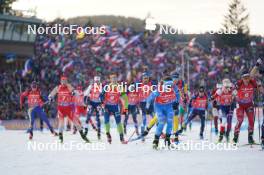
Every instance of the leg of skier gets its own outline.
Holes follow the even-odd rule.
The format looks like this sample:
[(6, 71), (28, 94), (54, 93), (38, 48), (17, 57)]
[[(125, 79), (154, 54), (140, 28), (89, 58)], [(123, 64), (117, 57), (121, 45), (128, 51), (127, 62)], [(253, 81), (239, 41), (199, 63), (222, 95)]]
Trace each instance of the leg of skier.
[(44, 124), (42, 119), (40, 119), (40, 130), (42, 133), (44, 126), (43, 128), (43, 124)]
[(50, 131), (53, 135), (57, 135), (57, 134), (54, 130), (50, 123), (46, 114), (41, 107), (38, 107), (37, 109), (37, 113), (41, 114), (40, 115), (40, 119), (44, 122), (45, 122), (48, 127)]
[(124, 130), (124, 134), (127, 134), (127, 129), (126, 131), (128, 119), (129, 118), (130, 110), (128, 106), (128, 112), (125, 113), (125, 118), (123, 124)]
[(255, 142), (253, 138), (254, 126), (254, 110), (253, 106), (250, 107), (246, 109), (246, 114), (248, 118), (248, 143), (250, 144), (254, 144)]
[(217, 108), (214, 107), (212, 111), (214, 120), (215, 133), (217, 136), (218, 132), (218, 125), (219, 113), (217, 109)]
[(199, 115), (199, 116), (201, 120), (200, 134), (199, 135), (201, 140), (205, 139), (204, 138), (204, 136), (203, 132), (204, 134), (205, 122), (205, 111), (201, 111)]
[(170, 143), (170, 138), (173, 126), (173, 122), (174, 112), (172, 108), (169, 109), (169, 107), (166, 111), (166, 121), (167, 125), (166, 130), (165, 145), (167, 145), (170, 149), (171, 141)]
[(174, 115), (173, 120), (173, 132), (175, 136), (174, 141), (175, 142), (179, 142), (178, 136), (179, 135), (175, 134), (178, 130), (179, 122), (178, 114), (179, 116), (179, 107), (178, 103), (174, 103), (173, 106)]
[(231, 129), (232, 129), (232, 124), (233, 112), (234, 111), (230, 110), (227, 115), (227, 128), (225, 136), (226, 137), (226, 141), (229, 142), (229, 138)]
[(141, 130), (141, 134), (143, 134), (146, 126), (147, 121), (146, 110), (146, 102), (141, 102), (140, 105), (140, 107), (142, 111), (142, 119)]
[(28, 111), (29, 118), (30, 120), (29, 135), (29, 139), (32, 140), (33, 136), (33, 129), (35, 121), (36, 113), (34, 108), (29, 108)]
[(64, 116), (62, 112), (58, 110), (58, 118), (59, 122), (58, 126), (59, 134), (59, 139), (62, 144), (63, 142), (63, 137), (64, 123)]
[(91, 120), (91, 116), (92, 116), (95, 109), (93, 106), (93, 104), (89, 110), (88, 109), (87, 116), (85, 124), (86, 123), (85, 129), (85, 133), (83, 134), (87, 135), (88, 134), (89, 126), (89, 121)]
[(245, 113), (244, 107), (243, 109), (240, 105), (239, 109), (238, 107), (236, 112), (237, 116), (237, 121), (234, 131), (234, 135), (233, 142), (236, 144), (238, 141), (240, 130), (240, 128), (243, 122), (244, 118), (244, 111)]
[(105, 132), (106, 130), (107, 139), (108, 143), (110, 143), (111, 145), (112, 140), (110, 132), (110, 115), (111, 111), (109, 110), (111, 110), (109, 106), (110, 105), (106, 105), (105, 107), (104, 116)]
[(96, 118), (97, 132), (97, 136), (100, 141), (101, 137), (101, 124), (100, 117), (100, 113), (98, 109), (96, 109), (95, 113), (96, 111)]
[(83, 140), (88, 143), (90, 142), (88, 138), (86, 136), (83, 131), (83, 128), (79, 119), (80, 118), (75, 117), (73, 112), (71, 108), (68, 108), (67, 110), (67, 114), (68, 118), (73, 124), (73, 126), (75, 126), (79, 132), (80, 135)]
[(136, 134), (139, 135), (138, 127), (137, 114), (136, 110), (136, 106), (134, 106), (131, 110), (133, 120), (135, 128)]
[(162, 108), (160, 107), (154, 109), (156, 109), (157, 116), (158, 118), (158, 122), (157, 127), (155, 133), (153, 144), (153, 148), (156, 149), (158, 148), (159, 143), (159, 139), (164, 127), (166, 121), (165, 120), (165, 116)]
[(114, 116), (117, 127), (117, 130), (120, 136), (120, 139), (121, 143), (125, 144), (123, 143), (125, 143), (124, 138), (123, 129), (122, 125), (121, 120), (120, 110), (118, 109), (118, 105), (116, 108), (117, 108), (115, 111)]

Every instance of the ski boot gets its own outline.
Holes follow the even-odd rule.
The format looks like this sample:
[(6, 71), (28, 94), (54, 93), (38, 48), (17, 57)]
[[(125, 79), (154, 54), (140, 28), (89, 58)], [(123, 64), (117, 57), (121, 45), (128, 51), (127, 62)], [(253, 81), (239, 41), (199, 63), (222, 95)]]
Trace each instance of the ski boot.
[(189, 129), (191, 132), (192, 128), (192, 123), (190, 123), (189, 125)]
[(215, 127), (215, 135), (218, 135), (218, 131), (219, 132), (217, 127), (216, 129)]
[(63, 142), (63, 135), (61, 131), (59, 134), (59, 139), (62, 144)]
[(162, 132), (160, 136), (161, 139), (165, 139), (166, 135)]
[[(180, 134), (184, 131), (188, 130), (187, 129), (186, 125), (184, 123), (181, 128), (181, 130), (180, 128), (177, 132)], [(189, 124), (189, 126), (190, 126), (190, 125)]]
[(73, 130), (73, 131), (74, 136), (77, 132), (77, 129), (74, 125)]
[(83, 130), (80, 130), (79, 132), (81, 137), (86, 143), (90, 143), (90, 141), (83, 132)]
[(230, 141), (229, 132), (227, 131), (225, 135), (226, 141), (228, 144)]
[(233, 143), (235, 145), (237, 145), (238, 141), (239, 134), (238, 136), (238, 134), (234, 134)]
[(167, 147), (170, 148), (171, 142), (170, 138), (170, 134), (166, 134), (165, 139), (165, 146), (169, 146)]
[(200, 140), (204, 140), (204, 138), (203, 133), (200, 133), (199, 138), (200, 136)]
[(147, 127), (146, 129), (142, 134), (143, 137), (147, 136), (149, 132), (150, 128)]
[(112, 141), (112, 140), (111, 136), (109, 132), (106, 133), (107, 137), (107, 141), (110, 145)]
[(43, 132), (43, 128), (44, 130), (43, 126), (44, 125), (40, 126), (40, 132)]
[(126, 125), (125, 124), (123, 125), (124, 131), (125, 136), (127, 133)]
[(263, 151), (264, 149), (264, 138), (262, 138), (261, 145)]
[[(139, 136), (139, 131), (137, 126), (135, 129), (135, 131), (137, 136)], [(145, 130), (143, 133), (144, 135)]]
[(157, 149), (156, 150), (158, 149), (159, 141), (159, 136), (155, 135), (153, 143), (153, 149)]
[(127, 141), (124, 140), (124, 135), (122, 134), (120, 134), (120, 140), (122, 144), (127, 144)]
[(179, 138), (177, 134), (175, 134), (175, 136), (173, 140), (173, 141), (176, 145), (179, 144)]
[(253, 132), (249, 132), (248, 135), (248, 143), (252, 145), (256, 143), (255, 142), (253, 138)]
[(66, 129), (66, 131), (70, 131), (71, 129), (71, 125), (69, 124), (67, 124)]
[(88, 132), (88, 128), (85, 128), (84, 131), (84, 133), (87, 137)]
[(101, 140), (101, 131), (99, 129), (97, 132), (97, 136), (98, 140)]
[(29, 132), (29, 140), (32, 140), (33, 138), (33, 131), (31, 129)]
[(52, 129), (50, 131), (52, 135), (57, 136), (58, 136), (58, 133), (56, 132)]
[(225, 132), (220, 132), (219, 139), (218, 138), (218, 143), (221, 143), (223, 139), (224, 133)]
[(146, 141), (145, 140), (144, 134), (145, 130), (145, 127), (143, 125), (141, 128), (141, 134), (143, 137), (141, 139), (142, 142)]

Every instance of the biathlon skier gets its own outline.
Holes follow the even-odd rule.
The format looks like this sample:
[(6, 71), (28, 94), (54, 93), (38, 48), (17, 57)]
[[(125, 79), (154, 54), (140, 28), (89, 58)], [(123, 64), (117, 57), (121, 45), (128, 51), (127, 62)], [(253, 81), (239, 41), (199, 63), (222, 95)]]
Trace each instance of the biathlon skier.
[(63, 142), (63, 135), (64, 123), (64, 119), (67, 115), (68, 118), (78, 130), (82, 139), (86, 142), (90, 142), (83, 132), (83, 129), (79, 121), (79, 119), (74, 116), (73, 101), (72, 101), (74, 88), (68, 83), (68, 79), (67, 77), (63, 75), (60, 79), (60, 85), (56, 86), (51, 92), (49, 95), (49, 100), (52, 101), (57, 94), (57, 107), (58, 113), (57, 111), (59, 122), (59, 127), (58, 125), (59, 131), (59, 139), (62, 144)]
[(26, 99), (27, 97), (28, 107), (28, 113), (30, 121), (30, 127), (28, 131), (29, 133), (29, 139), (31, 140), (33, 137), (33, 130), (35, 119), (38, 115), (40, 118), (40, 119), (44, 121), (47, 125), (51, 133), (56, 136), (57, 134), (54, 130), (50, 123), (48, 119), (48, 117), (43, 108), (44, 102), (43, 97), (42, 99), (41, 91), (38, 87), (37, 82), (33, 81), (31, 84), (31, 89), (29, 90), (27, 90), (21, 93), (20, 98), (20, 109), (22, 110), (25, 97)]

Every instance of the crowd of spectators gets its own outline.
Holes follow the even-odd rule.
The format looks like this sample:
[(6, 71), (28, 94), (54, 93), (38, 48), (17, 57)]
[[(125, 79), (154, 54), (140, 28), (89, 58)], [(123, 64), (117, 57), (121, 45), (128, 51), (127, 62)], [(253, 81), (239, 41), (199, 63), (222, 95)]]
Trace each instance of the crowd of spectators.
[[(116, 28), (106, 26), (106, 34), (102, 35), (81, 35), (82, 33), (70, 35), (54, 35), (50, 34), (37, 36), (35, 44), (35, 55), (30, 59), (30, 63), (27, 70), (6, 70), (0, 73), (0, 99), (0, 119), (27, 118), (26, 111), (22, 112), (19, 108), (19, 94), (27, 88), (30, 87), (30, 83), (34, 80), (38, 81), (41, 89), (45, 97), (59, 83), (59, 79), (62, 74), (66, 74), (69, 78), (69, 82), (75, 86), (79, 84), (86, 86), (89, 84), (95, 74), (100, 74), (103, 81), (107, 81), (107, 75), (113, 71), (117, 72), (119, 81), (135, 81), (140, 79), (144, 67), (148, 67), (152, 77), (158, 80), (166, 70), (168, 72), (178, 70), (181, 75), (184, 70), (187, 82), (187, 60), (189, 60), (189, 70), (190, 88), (194, 88), (201, 80), (205, 80), (208, 90), (227, 75), (233, 82), (239, 77), (241, 70), (247, 67), (252, 67), (255, 61), (252, 57), (251, 48), (218, 48), (212, 45), (211, 52), (206, 52), (201, 48), (196, 46), (194, 38), (189, 44), (184, 44), (162, 38), (160, 35), (154, 32), (137, 32), (130, 28)], [(55, 110), (49, 110), (51, 116), (55, 116)]]

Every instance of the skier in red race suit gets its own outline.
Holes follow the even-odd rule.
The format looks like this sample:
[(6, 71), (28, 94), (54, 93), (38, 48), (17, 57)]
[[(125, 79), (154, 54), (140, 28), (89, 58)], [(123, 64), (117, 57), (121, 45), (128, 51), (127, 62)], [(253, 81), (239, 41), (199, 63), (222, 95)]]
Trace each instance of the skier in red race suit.
[(41, 92), (37, 85), (38, 84), (34, 81), (31, 85), (31, 89), (29, 90), (27, 90), (21, 93), (20, 98), (20, 109), (22, 109), (24, 100), (27, 96), (28, 104), (28, 113), (30, 120), (29, 137), (30, 141), (33, 137), (33, 128), (36, 116), (38, 116), (46, 123), (52, 134), (57, 135), (57, 134), (54, 130), (49, 121), (47, 115), (44, 111), (43, 106), (44, 103), (41, 96)]
[(87, 142), (90, 142), (87, 138), (83, 132), (83, 130), (78, 118), (77, 119), (74, 115), (73, 100), (73, 92), (74, 90), (72, 86), (68, 83), (67, 78), (66, 76), (62, 76), (60, 82), (61, 80), (60, 85), (56, 86), (49, 95), (49, 100), (51, 101), (55, 96), (57, 93), (57, 105), (59, 124), (59, 138), (62, 143), (63, 141), (63, 137), (64, 121), (64, 117), (66, 117), (67, 116), (70, 121), (73, 122), (74, 125), (78, 130), (83, 140)]
[(220, 108), (219, 117), (220, 117), (222, 122), (220, 126), (220, 133), (218, 142), (222, 142), (224, 135), (226, 138), (227, 142), (229, 142), (229, 137), (232, 125), (232, 120), (233, 112), (236, 106), (235, 100), (236, 90), (235, 92), (232, 88), (233, 86), (230, 80), (228, 79), (224, 79), (222, 88), (218, 89), (213, 96), (213, 99), (218, 99), (219, 101), (219, 110)]
[(244, 119), (244, 114), (246, 114), (248, 118), (248, 143), (250, 144), (254, 144), (253, 134), (254, 128), (254, 108), (253, 99), (255, 91), (258, 87), (257, 83), (255, 79), (251, 78), (249, 72), (245, 71), (242, 75), (242, 79), (238, 80), (236, 84), (237, 95), (236, 98), (238, 105), (238, 107), (236, 111), (237, 115), (237, 123), (235, 127), (234, 134), (233, 142), (236, 144), (238, 141), (240, 129)]
[[(79, 120), (80, 125), (81, 124), (80, 117), (82, 117), (86, 116), (86, 107), (84, 103), (84, 94), (82, 88), (81, 84), (80, 86), (79, 84), (76, 89), (77, 90), (74, 90), (73, 100), (74, 108), (74, 117)], [(76, 134), (77, 130), (77, 128), (78, 127), (74, 126), (74, 130), (73, 134)]]

